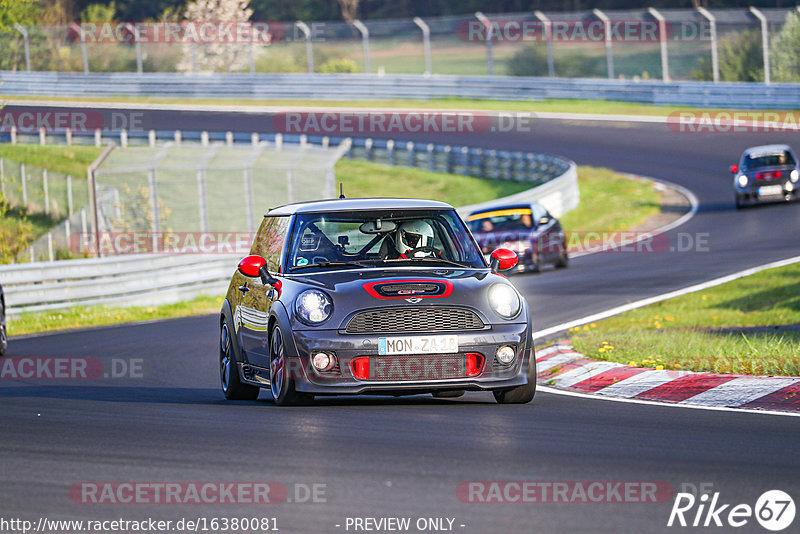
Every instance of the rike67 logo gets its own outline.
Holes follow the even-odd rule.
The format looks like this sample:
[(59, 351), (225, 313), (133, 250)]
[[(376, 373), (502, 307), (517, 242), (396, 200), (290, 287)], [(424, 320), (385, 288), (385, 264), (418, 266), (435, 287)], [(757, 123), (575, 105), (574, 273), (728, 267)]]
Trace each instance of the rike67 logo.
[(753, 519), (765, 529), (775, 532), (782, 531), (790, 526), (795, 519), (796, 509), (794, 501), (790, 495), (780, 490), (769, 490), (757, 498), (754, 507), (746, 503), (734, 504), (722, 502), (719, 492), (705, 493), (697, 497), (692, 493), (677, 493), (667, 524), (668, 527), (676, 526), (685, 527), (724, 527), (739, 528), (752, 523)]

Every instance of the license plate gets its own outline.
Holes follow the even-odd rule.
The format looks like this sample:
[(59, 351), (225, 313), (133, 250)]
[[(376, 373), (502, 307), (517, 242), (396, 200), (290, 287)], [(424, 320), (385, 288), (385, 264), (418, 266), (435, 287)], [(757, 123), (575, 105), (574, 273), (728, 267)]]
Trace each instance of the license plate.
[(783, 195), (783, 187), (780, 185), (771, 185), (769, 186), (763, 186), (758, 188), (758, 193), (760, 196)]
[(417, 336), (401, 337), (379, 338), (379, 355), (422, 354), (446, 354), (458, 352), (458, 335), (437, 335), (435, 336)]

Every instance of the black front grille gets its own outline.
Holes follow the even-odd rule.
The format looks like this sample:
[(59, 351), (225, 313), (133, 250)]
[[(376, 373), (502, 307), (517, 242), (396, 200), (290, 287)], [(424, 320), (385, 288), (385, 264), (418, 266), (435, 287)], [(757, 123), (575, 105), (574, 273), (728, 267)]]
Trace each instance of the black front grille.
[(389, 308), (360, 312), (351, 319), (345, 328), (347, 333), (392, 333), (415, 332), (440, 332), (470, 330), (476, 330), (484, 328), (484, 324), (475, 313), (467, 309), (440, 307), (431, 307), (427, 308)]

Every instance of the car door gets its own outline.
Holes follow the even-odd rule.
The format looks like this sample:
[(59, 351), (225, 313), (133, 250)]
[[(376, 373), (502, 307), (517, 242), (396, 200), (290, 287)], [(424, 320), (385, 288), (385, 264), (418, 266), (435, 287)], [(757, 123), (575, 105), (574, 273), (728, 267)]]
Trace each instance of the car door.
[[(259, 277), (249, 277), (241, 276), (242, 284), (238, 286), (239, 296), (239, 304), (236, 309), (237, 333), (246, 361), (254, 365), (269, 368), (268, 339), (268, 318), (271, 305), (279, 296), (278, 291), (270, 285), (265, 285)], [(288, 232), (289, 217), (265, 217), (251, 249), (251, 254), (258, 255), (266, 259), (269, 271), (275, 276), (280, 272), (281, 258)]]

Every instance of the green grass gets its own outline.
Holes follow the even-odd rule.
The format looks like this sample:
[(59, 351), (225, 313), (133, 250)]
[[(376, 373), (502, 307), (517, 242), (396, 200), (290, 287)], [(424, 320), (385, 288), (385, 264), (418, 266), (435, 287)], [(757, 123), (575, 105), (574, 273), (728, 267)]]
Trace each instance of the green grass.
[[(722, 107), (712, 108), (702, 108), (687, 106), (638, 104), (619, 101), (574, 99), (559, 99), (540, 101), (507, 101), (449, 98), (425, 100), (364, 100), (330, 101), (293, 99), (281, 100), (255, 100), (212, 99), (202, 98), (189, 100), (176, 98), (115, 96), (111, 97), (38, 97), (9, 95), (4, 97), (11, 100), (85, 102), (151, 103), (185, 105), (228, 105), (235, 104), (251, 106), (345, 107), (398, 108), (425, 109), (477, 109), (491, 111), (514, 111), (633, 115), (656, 116), (666, 116), (674, 112), (693, 112), (740, 111), (750, 113), (761, 111), (774, 111), (770, 108), (759, 110), (746, 110)], [(800, 110), (773, 110), (785, 113), (796, 112)]]
[(82, 146), (64, 146), (16, 145), (5, 144), (0, 144), (0, 157), (7, 158), (16, 162), (38, 167), (85, 179), (87, 174), (87, 168), (97, 157), (102, 152), (101, 148)]
[(219, 313), (223, 297), (200, 296), (190, 301), (151, 307), (142, 306), (132, 307), (76, 306), (68, 309), (39, 313), (26, 313), (10, 318), (8, 324), (8, 335), (13, 336), (76, 328), (83, 328), (125, 323), (156, 320), (206, 314)]
[(578, 173), (581, 198), (578, 208), (567, 213), (560, 218), (563, 227), (569, 231), (612, 231), (633, 228), (660, 212), (660, 194), (653, 187), (651, 182), (640, 180), (634, 180), (606, 168), (579, 166)]
[(483, 179), (471, 176), (455, 175), (407, 167), (393, 167), (362, 161), (342, 159), (336, 165), (336, 180), (343, 182), (345, 194), (349, 197), (400, 197), (423, 198), (443, 201), (455, 206), (467, 205), (513, 194), (531, 188), (525, 183)]
[(717, 372), (800, 376), (800, 332), (772, 333), (767, 332), (747, 333), (736, 329), (742, 327), (800, 324), (800, 263), (789, 266), (765, 271), (703, 291), (689, 294), (625, 313), (572, 331), (572, 342), (576, 350), (590, 357), (642, 366)]

